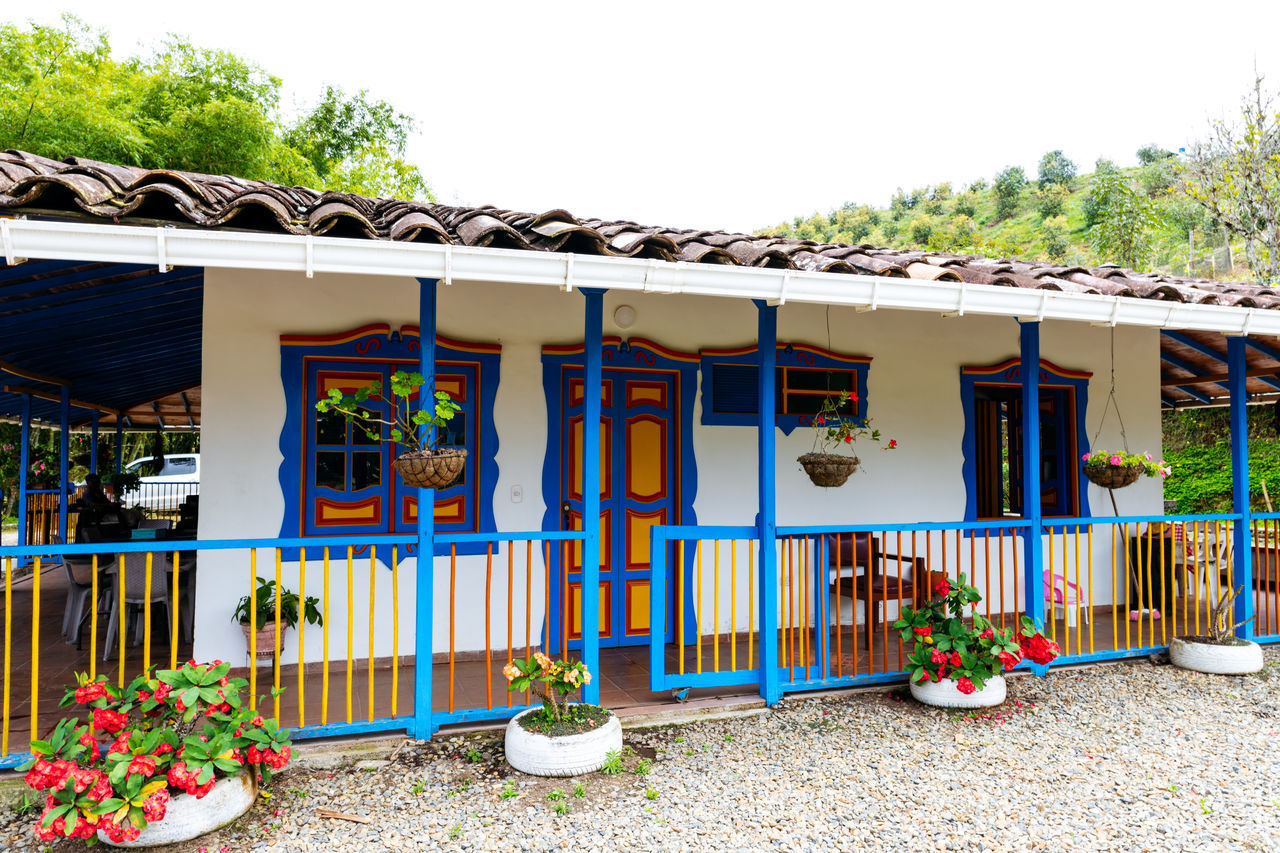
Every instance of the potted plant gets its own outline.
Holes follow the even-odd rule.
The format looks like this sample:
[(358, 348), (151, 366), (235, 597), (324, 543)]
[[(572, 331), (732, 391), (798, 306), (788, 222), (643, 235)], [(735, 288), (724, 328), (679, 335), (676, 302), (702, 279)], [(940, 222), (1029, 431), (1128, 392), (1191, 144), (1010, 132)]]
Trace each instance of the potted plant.
[(125, 496), (129, 492), (135, 492), (139, 490), (141, 482), (141, 476), (135, 472), (128, 472), (122, 471), (103, 475), (102, 480), (105, 489), (109, 489), (112, 496), (118, 501), (123, 501)]
[(1094, 484), (1110, 489), (1122, 488), (1132, 484), (1142, 476), (1166, 478), (1172, 473), (1172, 468), (1162, 459), (1155, 461), (1149, 453), (1138, 454), (1121, 451), (1108, 450), (1085, 453), (1082, 458), (1084, 475)]
[[(439, 439), (443, 429), (461, 407), (444, 391), (434, 393), (434, 412), (412, 409), (410, 400), (426, 382), (421, 374), (397, 370), (390, 376), (391, 400), (383, 397), (381, 382), (376, 381), (357, 390), (354, 394), (346, 395), (339, 389), (330, 389), (328, 398), (317, 402), (316, 407), (319, 412), (338, 411), (355, 428), (361, 429), (373, 440), (382, 441), (382, 424), (390, 427), (389, 437), (392, 444), (408, 448), (395, 455), (394, 464), (406, 485), (423, 488), (445, 488), (454, 483), (465, 467), (467, 452), (465, 448), (440, 446)], [(385, 403), (390, 408), (390, 420), (378, 417), (363, 405), (371, 400)]]
[[(857, 394), (846, 391), (824, 398), (822, 406), (813, 419), (814, 441), (812, 450), (797, 459), (813, 483), (822, 487), (837, 487), (843, 485), (861, 462), (854, 452), (854, 444), (860, 437), (879, 442), (881, 438), (880, 430), (870, 428), (870, 419), (860, 420), (841, 414), (849, 402), (858, 400)], [(897, 440), (889, 440), (882, 450), (897, 449)]]
[[(258, 577), (253, 606), (256, 613), (254, 620), (256, 627), (256, 656), (259, 660), (272, 658), (275, 652), (276, 584), (274, 580), (269, 581), (262, 577)], [(279, 597), (279, 608), (281, 633), (296, 626), (298, 622), (300, 601), (297, 594), (281, 586)], [(246, 648), (250, 643), (250, 599), (248, 595), (240, 597), (232, 618), (240, 623), (246, 639)], [(309, 625), (324, 624), (318, 607), (319, 599), (309, 596), (302, 604), (302, 616)]]
[(1211, 674), (1247, 674), (1259, 672), (1263, 665), (1262, 650), (1258, 644), (1235, 636), (1233, 632), (1245, 622), (1232, 624), (1233, 601), (1243, 590), (1243, 586), (1231, 591), (1228, 587), (1210, 609), (1209, 634), (1205, 636), (1188, 635), (1171, 639), (1169, 651), (1171, 663), (1181, 668)]
[(919, 609), (903, 607), (901, 618), (894, 623), (904, 642), (913, 644), (906, 666), (912, 697), (923, 703), (943, 707), (988, 707), (1002, 704), (1006, 695), (1006, 686), (1002, 673), (1011, 669), (1025, 658), (1037, 664), (1048, 664), (1061, 653), (1058, 646), (1043, 636), (1030, 619), (1023, 616), (1019, 627), (998, 628), (976, 611), (966, 618), (965, 609), (983, 600), (976, 588), (966, 584), (965, 575), (959, 574), (955, 587), (944, 577), (934, 587), (935, 596)]
[(514, 717), (507, 725), (505, 735), (505, 752), (508, 763), (517, 770), (538, 776), (572, 776), (599, 770), (605, 763), (608, 753), (621, 751), (622, 745), (621, 725), (614, 714), (600, 706), (568, 702), (569, 695), (591, 681), (591, 674), (583, 662), (553, 661), (540, 651), (531, 658), (507, 663), (503, 670), (510, 692), (532, 691), (542, 702), (542, 706), (530, 708)]
[(62, 701), (62, 706), (76, 706), (77, 713), (60, 721), (46, 739), (31, 741), (32, 757), (22, 767), (28, 787), (45, 794), (45, 807), (35, 827), (36, 838), (46, 842), (68, 837), (123, 847), (146, 847), (188, 840), (218, 828), (240, 816), (253, 804), (260, 782), (269, 782), (272, 772), (285, 767), (292, 751), (288, 732), (241, 703), (244, 679), (228, 679), (228, 663), (199, 664), (192, 660), (177, 670), (148, 671), (120, 690), (103, 675), (91, 680), (80, 674)]

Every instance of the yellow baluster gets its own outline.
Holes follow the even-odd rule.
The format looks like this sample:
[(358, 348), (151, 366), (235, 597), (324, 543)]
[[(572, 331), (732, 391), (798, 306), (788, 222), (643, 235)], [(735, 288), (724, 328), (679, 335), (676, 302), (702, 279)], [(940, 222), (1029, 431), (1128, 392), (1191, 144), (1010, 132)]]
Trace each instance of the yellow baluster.
[(179, 635), (179, 618), (181, 610), (181, 601), (179, 571), (179, 551), (174, 551), (172, 555), (171, 614), (170, 637), (170, 669), (177, 669), (177, 650)]
[[(31, 662), (31, 723), (30, 730), (32, 739), (38, 738), (40, 734), (38, 723), (39, 671), (40, 597), (41, 557), (34, 557), (32, 596), (32, 639)], [(123, 660), (121, 666), (123, 671)]]
[(298, 670), (297, 674), (298, 696), (298, 722), (299, 728), (305, 726), (305, 651), (306, 595), (305, 580), (306, 558), (305, 547), (300, 547), (298, 609), (297, 629), (298, 633)]
[(124, 628), (125, 622), (125, 555), (121, 553), (118, 558), (117, 584), (118, 590), (118, 602), (117, 637), (119, 649), (118, 664), (118, 686), (123, 689), (125, 682), (125, 632)]
[(280, 548), (275, 548), (275, 587), (274, 620), (273, 699), (273, 716), (278, 720), (280, 716), (280, 698), (282, 659), (281, 614), (281, 590), (282, 586), (281, 567), (282, 554)]
[(257, 692), (257, 611), (256, 591), (257, 587), (257, 554), (256, 549), (250, 549), (250, 586), (248, 600), (248, 611), (250, 631), (248, 635), (249, 649), (249, 656), (250, 708), (256, 710)]
[[(98, 601), (98, 554), (93, 554), (91, 558), (91, 600), (92, 604), (90, 608), (91, 618), (91, 636), (89, 660), (90, 672), (89, 671), (90, 680), (96, 680), (97, 641)], [(8, 640), (6, 636), (6, 650), (8, 646)]]
[(703, 593), (701, 580), (702, 572), (701, 547), (701, 539), (695, 542), (695, 591), (696, 595), (695, 612), (695, 630), (697, 646), (696, 655), (696, 670), (699, 674), (703, 672), (702, 663), (702, 644), (701, 639), (702, 635), (700, 618), (701, 614)]
[(375, 621), (374, 617), (375, 609), (376, 565), (376, 548), (370, 547), (369, 617), (367, 673), (368, 679), (367, 687), (368, 717), (369, 721), (374, 720), (374, 699), (375, 682), (374, 669), (375, 651), (374, 647)]
[(676, 602), (676, 620), (675, 629), (677, 637), (678, 663), (679, 672), (682, 676), (685, 672), (684, 602), (684, 540), (676, 540), (676, 564), (675, 568)]
[(748, 636), (748, 669), (754, 669), (754, 554), (752, 540), (747, 540), (748, 554), (748, 584), (749, 592), (748, 611), (749, 615)]
[(152, 586), (153, 552), (147, 552), (145, 556), (144, 581), (144, 665), (143, 669), (145, 673), (150, 670), (151, 650), (151, 602)]
[(731, 577), (730, 588), (730, 599), (731, 621), (729, 636), (731, 643), (730, 648), (731, 670), (736, 671), (736, 648), (737, 644), (736, 633), (736, 539), (731, 541), (731, 556), (730, 573)]
[(347, 546), (347, 635), (346, 642), (347, 654), (346, 677), (346, 722), (350, 724), (353, 720), (353, 657), (354, 637), (353, 633), (354, 617), (354, 599), (353, 595), (354, 579), (353, 571), (354, 565), (353, 546)]
[(713, 625), (713, 666), (715, 672), (719, 672), (720, 667), (719, 662), (719, 611), (720, 597), (719, 593), (720, 559), (720, 540), (716, 539), (714, 543), (714, 557), (713, 580), (714, 589), (713, 596), (713, 610), (714, 614)]
[(393, 631), (392, 642), (392, 681), (391, 704), (391, 716), (396, 717), (398, 705), (398, 636), (399, 632), (398, 583), (398, 546), (392, 545), (392, 627)]
[(322, 614), (323, 624), (322, 629), (323, 649), (322, 694), (322, 724), (328, 723), (329, 669), (330, 664), (329, 649), (329, 637), (330, 615), (329, 609), (330, 593), (329, 581), (330, 577), (330, 555), (329, 546), (325, 546), (323, 552), (323, 591)]
[[(9, 750), (8, 746), (10, 717), (11, 661), (12, 637), (12, 602), (13, 558), (5, 558), (5, 605), (4, 638), (3, 707), (2, 729), (0, 733), (0, 754), (8, 754)], [(96, 652), (91, 652), (90, 658), (96, 657)], [(34, 731), (31, 737), (36, 737)]]

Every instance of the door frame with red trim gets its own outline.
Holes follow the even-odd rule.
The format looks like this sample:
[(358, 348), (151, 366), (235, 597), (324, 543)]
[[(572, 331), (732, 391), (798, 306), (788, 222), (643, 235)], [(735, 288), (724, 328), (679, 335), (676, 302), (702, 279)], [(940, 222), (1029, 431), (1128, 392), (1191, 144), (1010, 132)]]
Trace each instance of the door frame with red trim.
[[(612, 424), (620, 415), (631, 423), (656, 422), (665, 430), (662, 442), (670, 457), (665, 468), (669, 512), (656, 523), (697, 524), (693, 508), (697, 481), (692, 439), (692, 418), (699, 365), (699, 355), (670, 350), (650, 341), (633, 337), (625, 345), (615, 336), (604, 340), (602, 359), (605, 387), (611, 390), (602, 401), (602, 422), (611, 428), (602, 438), (602, 454), (611, 460), (611, 468), (601, 472), (601, 514), (618, 513), (621, 523), (612, 525), (611, 541), (601, 541), (601, 586), (608, 590), (598, 612), (610, 634), (601, 636), (601, 647), (647, 644), (650, 630), (626, 631), (627, 594), (641, 577), (648, 578), (647, 561), (642, 569), (633, 569), (626, 543), (625, 523), (627, 506), (635, 512), (661, 511), (634, 493), (626, 480), (626, 443), (616, 440), (626, 432), (625, 423)], [(581, 406), (582, 344), (543, 347), (543, 380), (548, 416), (548, 439), (543, 471), (544, 531), (565, 529), (564, 504), (580, 512), (580, 503), (566, 483), (573, 469), (568, 458), (573, 444), (569, 426)], [(566, 591), (575, 591), (577, 549), (568, 552), (570, 573), (566, 579), (560, 555), (552, 550), (551, 626), (552, 650), (560, 653), (561, 637), (565, 636)], [(655, 397), (626, 399), (618, 379), (625, 378), (637, 381)], [(664, 631), (667, 643), (672, 640), (673, 625), (667, 624)], [(581, 645), (573, 635), (569, 635), (570, 650)], [(668, 577), (667, 590), (676, 588)], [(640, 602), (647, 613), (646, 600)]]

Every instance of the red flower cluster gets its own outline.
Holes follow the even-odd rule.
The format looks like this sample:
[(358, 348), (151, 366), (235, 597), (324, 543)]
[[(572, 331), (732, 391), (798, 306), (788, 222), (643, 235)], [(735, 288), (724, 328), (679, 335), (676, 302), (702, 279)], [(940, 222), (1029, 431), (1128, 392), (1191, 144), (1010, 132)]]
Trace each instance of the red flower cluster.
[(975, 686), (969, 678), (963, 677), (957, 680), (957, 689), (963, 694), (967, 695), (972, 694), (975, 690)]
[(156, 765), (156, 759), (148, 755), (137, 755), (131, 761), (126, 772), (126, 777), (131, 775), (141, 773), (145, 778), (149, 778), (155, 773)]
[(127, 817), (122, 825), (113, 821), (103, 822), (99, 828), (103, 829), (111, 842), (118, 844), (136, 841), (140, 834), (140, 830), (128, 822)]
[(95, 708), (92, 714), (92, 720), (95, 728), (113, 734), (121, 731), (129, 721), (126, 713), (105, 708)]
[(197, 799), (203, 798), (214, 786), (217, 777), (212, 777), (202, 785), (197, 782), (199, 774), (188, 770), (185, 761), (179, 761), (169, 769), (167, 776), (168, 785), (173, 788), (181, 790)]
[(250, 746), (246, 751), (246, 757), (251, 764), (264, 764), (273, 769), (283, 768), (289, 761), (291, 754), (291, 747), (286, 745), (279, 751), (274, 749), (260, 750), (255, 746)]
[(1013, 653), (1002, 651), (996, 655), (1001, 662), (1004, 671), (1012, 670), (1022, 659), (1021, 652)]
[(108, 694), (105, 683), (100, 682), (91, 682), (80, 687), (75, 690), (75, 701), (80, 704), (86, 705), (104, 698), (108, 698)]
[(149, 796), (143, 803), (144, 816), (148, 822), (161, 821), (165, 816), (170, 798), (168, 790), (162, 788)]
[(916, 627), (913, 629), (915, 634), (922, 637), (927, 637), (931, 635), (932, 630), (931, 626), (926, 625), (924, 626)]
[(1020, 638), (1020, 647), (1023, 656), (1037, 664), (1046, 665), (1052, 662), (1060, 653), (1060, 649), (1056, 643), (1045, 638), (1042, 634), (1037, 633), (1032, 636)]
[(24, 777), (25, 783), (34, 790), (59, 789), (64, 785), (66, 781), (78, 767), (74, 762), (60, 759), (52, 762), (40, 757)]
[(935, 585), (934, 590), (935, 594), (940, 597), (944, 597), (950, 594), (952, 590), (948, 579), (943, 578)]

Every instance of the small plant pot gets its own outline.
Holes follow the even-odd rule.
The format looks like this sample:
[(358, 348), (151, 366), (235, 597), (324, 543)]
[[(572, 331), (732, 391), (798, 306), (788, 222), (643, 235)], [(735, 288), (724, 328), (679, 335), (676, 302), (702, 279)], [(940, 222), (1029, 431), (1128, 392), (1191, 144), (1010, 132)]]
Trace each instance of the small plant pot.
[(976, 708), (997, 706), (1004, 702), (1007, 694), (1006, 682), (1001, 674), (988, 679), (982, 689), (966, 694), (959, 691), (957, 682), (947, 678), (937, 682), (911, 682), (909, 686), (912, 697), (923, 704), (937, 707), (952, 708)]
[(438, 489), (445, 488), (453, 484), (465, 468), (467, 453), (465, 448), (442, 448), (436, 451), (409, 452), (399, 455), (394, 462), (397, 471), (406, 485), (413, 487)]
[(1083, 470), (1086, 478), (1096, 485), (1110, 489), (1122, 488), (1133, 484), (1142, 476), (1143, 468), (1135, 466), (1119, 466), (1108, 464), (1101, 465), (1084, 465)]
[(97, 833), (98, 840), (109, 846), (125, 848), (145, 848), (188, 841), (213, 831), (235, 820), (248, 811), (255, 801), (257, 788), (253, 773), (243, 771), (236, 776), (220, 779), (202, 799), (183, 793), (175, 795), (169, 802), (163, 819), (149, 824), (133, 842), (112, 843), (102, 830)]
[(593, 730), (572, 735), (550, 736), (528, 731), (520, 723), (521, 718), (543, 711), (540, 707), (526, 710), (509, 721), (505, 734), (505, 753), (508, 763), (517, 770), (535, 776), (575, 776), (599, 770), (603, 766), (609, 751), (621, 751), (623, 743), (621, 725), (616, 715), (610, 713), (607, 722)]
[(815, 485), (826, 488), (842, 486), (856, 469), (861, 461), (856, 457), (834, 454), (810, 452), (800, 456), (797, 460)]
[[(246, 654), (250, 650), (250, 633), (256, 633), (256, 658), (258, 663), (269, 662), (273, 659), (275, 650), (275, 628), (273, 624), (258, 628), (257, 632), (251, 632), (249, 624), (241, 623), (241, 628), (246, 640)], [(282, 655), (287, 635), (288, 629), (282, 625), (281, 636), (281, 647)]]
[(1176, 637), (1171, 640), (1169, 650), (1171, 663), (1180, 668), (1210, 674), (1242, 675), (1259, 672), (1263, 666), (1263, 655), (1260, 646), (1253, 642), (1234, 645), (1200, 642), (1198, 638), (1184, 638)]

